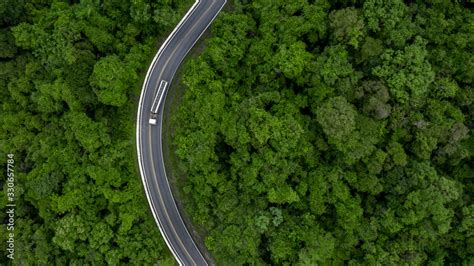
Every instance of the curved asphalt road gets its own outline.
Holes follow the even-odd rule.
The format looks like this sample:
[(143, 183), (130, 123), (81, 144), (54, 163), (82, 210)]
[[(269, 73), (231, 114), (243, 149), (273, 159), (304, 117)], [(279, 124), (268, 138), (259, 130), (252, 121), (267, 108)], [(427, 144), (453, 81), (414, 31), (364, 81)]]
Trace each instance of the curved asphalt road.
[(164, 79), (170, 83), (183, 59), (220, 11), (225, 4), (227, 0), (197, 0), (163, 44), (156, 55), (147, 73), (140, 97), (137, 118), (137, 148), (140, 173), (150, 207), (161, 233), (173, 255), (180, 265), (207, 265), (206, 261), (191, 237), (181, 217), (174, 200), (166, 174), (163, 160), (162, 141), (163, 101), (159, 109), (157, 125), (151, 125), (147, 122), (150, 117), (150, 111), (159, 82)]

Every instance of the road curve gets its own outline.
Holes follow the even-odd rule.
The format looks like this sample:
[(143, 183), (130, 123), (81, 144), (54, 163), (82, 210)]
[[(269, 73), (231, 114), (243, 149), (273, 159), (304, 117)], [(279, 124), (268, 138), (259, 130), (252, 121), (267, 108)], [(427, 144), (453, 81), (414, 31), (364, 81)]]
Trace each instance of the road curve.
[[(180, 265), (208, 265), (188, 231), (181, 217), (173, 197), (166, 174), (163, 158), (162, 141), (163, 101), (159, 109), (156, 125), (149, 125), (150, 112), (158, 85), (161, 80), (165, 80), (171, 83), (176, 72), (183, 59), (218, 14), (225, 4), (227, 0), (197, 0), (165, 41), (155, 56), (148, 70), (142, 89), (138, 107), (136, 135), (138, 159), (140, 172), (146, 195), (154, 218), (167, 245)], [(167, 95), (167, 88), (163, 93)]]

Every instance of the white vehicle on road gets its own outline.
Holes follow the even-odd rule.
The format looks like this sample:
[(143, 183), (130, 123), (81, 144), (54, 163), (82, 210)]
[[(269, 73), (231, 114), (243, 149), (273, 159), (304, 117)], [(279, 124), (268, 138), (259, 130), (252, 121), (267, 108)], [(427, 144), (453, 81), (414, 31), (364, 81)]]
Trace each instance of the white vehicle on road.
[(155, 97), (151, 110), (150, 118), (149, 120), (149, 124), (154, 125), (156, 125), (157, 121), (157, 114), (159, 110), (160, 105), (163, 100), (168, 82), (165, 80), (161, 80), (157, 91)]

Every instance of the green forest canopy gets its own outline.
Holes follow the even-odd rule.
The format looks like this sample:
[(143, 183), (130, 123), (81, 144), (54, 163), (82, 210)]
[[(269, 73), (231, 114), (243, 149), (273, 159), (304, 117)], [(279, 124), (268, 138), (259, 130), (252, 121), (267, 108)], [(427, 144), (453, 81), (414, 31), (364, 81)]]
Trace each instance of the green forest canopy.
[[(473, 101), (473, 15), (468, 4), (454, 4), (449, 1), (273, 1), (230, 1), (232, 11), (221, 14), (215, 23), (204, 53), (185, 67), (183, 83), (187, 88), (179, 112), (174, 118), (176, 153), (188, 178), (183, 183), (187, 208), (195, 223), (206, 229), (206, 244), (221, 265), (260, 264), (372, 264), (473, 263), (474, 207), (472, 203)], [(135, 163), (134, 128), (138, 92), (158, 37), (166, 35), (193, 1), (36, 1), (8, 0), (0, 3), (0, 101), (1, 105), (0, 156), (13, 152), (17, 161), (17, 189), (16, 262), (26, 264), (130, 264), (141, 265), (172, 261), (148, 210)], [(6, 227), (0, 227), (0, 242), (5, 243)]]
[[(15, 154), (17, 174), (16, 178), (15, 265), (105, 265), (130, 264), (135, 265), (172, 264), (173, 260), (148, 209), (136, 164), (134, 128), (138, 98), (145, 71), (157, 49), (157, 39), (167, 36), (193, 1), (123, 1), (119, 0), (95, 1), (2, 0), (0, 4), (0, 156), (5, 162), (7, 153)], [(6, 226), (0, 226), (1, 253), (0, 264), (7, 264), (5, 244), (7, 234)], [(7, 205), (3, 189), (0, 195), (1, 206)], [(2, 210), (0, 220), (5, 221), (6, 215)], [(4, 178), (0, 183), (4, 187)]]
[(174, 140), (177, 155), (187, 179), (182, 182), (187, 201), (185, 205), (194, 220), (206, 233), (205, 243), (221, 265), (340, 265), (348, 263), (370, 265), (433, 264), (474, 264), (473, 150), (474, 72), (474, 18), (471, 4), (440, 0), (420, 1), (348, 1), (312, 1), (256, 0), (234, 2), (233, 10), (220, 15), (213, 28), (204, 53), (186, 65), (183, 80), (186, 89), (179, 111), (173, 118)]

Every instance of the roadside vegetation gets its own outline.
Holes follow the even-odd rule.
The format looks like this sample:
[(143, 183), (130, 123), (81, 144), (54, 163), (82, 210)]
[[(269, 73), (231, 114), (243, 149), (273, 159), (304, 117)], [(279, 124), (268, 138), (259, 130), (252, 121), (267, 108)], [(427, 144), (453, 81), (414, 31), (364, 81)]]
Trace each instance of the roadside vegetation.
[[(149, 211), (136, 165), (135, 138), (135, 123), (138, 99), (146, 69), (157, 50), (158, 40), (167, 36), (193, 2), (189, 0), (183, 1), (37, 1), (8, 0), (0, 2), (0, 156), (6, 163), (8, 153), (14, 154), (16, 168), (15, 189), (16, 198), (15, 243), (15, 265), (109, 265), (129, 264), (133, 265), (172, 264), (173, 260)], [(0, 229), (0, 241), (5, 248), (8, 227), (2, 225)], [(6, 249), (1, 248), (0, 264), (7, 264)], [(3, 188), (0, 197), (2, 209), (7, 204)], [(6, 213), (1, 211), (0, 220), (6, 221)], [(4, 187), (4, 178), (0, 178), (0, 186)]]
[(212, 35), (203, 54), (186, 64), (182, 82), (187, 88), (173, 123), (176, 152), (186, 176), (182, 187), (188, 201), (185, 206), (196, 224), (206, 229), (205, 243), (220, 265), (338, 265), (345, 264), (382, 265), (419, 264), (457, 264), (472, 265), (474, 261), (473, 151), (474, 73), (474, 41), (472, 5), (464, 1), (342, 1), (274, 1), (233, 1), (233, 10), (220, 15), (212, 29)]

